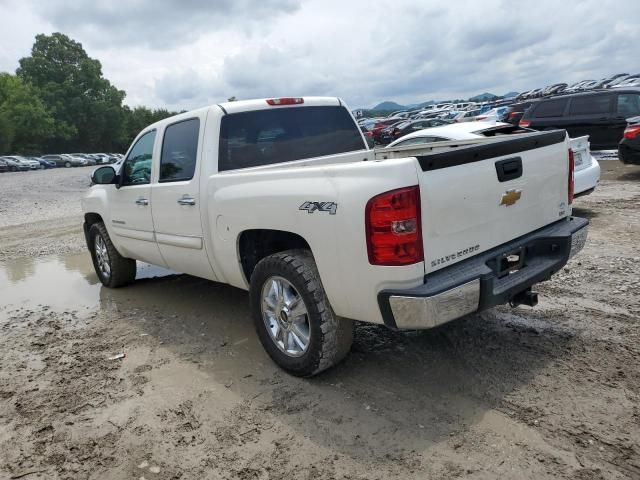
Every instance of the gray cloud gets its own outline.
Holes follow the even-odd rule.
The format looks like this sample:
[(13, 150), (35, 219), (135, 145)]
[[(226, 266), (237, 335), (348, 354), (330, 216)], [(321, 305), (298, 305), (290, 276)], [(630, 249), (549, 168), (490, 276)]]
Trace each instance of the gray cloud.
[[(339, 95), (353, 106), (370, 106), (385, 99), (407, 104), (431, 99), (462, 98), (485, 91), (501, 93), (511, 90), (520, 91), (562, 81), (571, 82), (586, 78), (598, 78), (618, 72), (640, 72), (640, 57), (635, 53), (640, 40), (640, 2), (627, 2), (621, 11), (619, 0), (585, 0), (573, 5), (549, 0), (515, 3), (507, 0), (457, 1), (445, 6), (439, 1), (397, 0), (391, 5), (362, 0), (273, 0), (170, 1), (133, 0), (126, 4), (100, 0), (71, 3), (60, 0), (0, 0), (0, 70), (13, 55), (13, 66), (26, 49), (26, 30), (35, 33), (60, 30), (83, 43), (89, 54), (101, 60), (107, 77), (128, 93), (128, 102), (183, 109), (221, 101), (230, 96), (245, 98), (286, 95)], [(4, 34), (3, 27), (13, 29)]]
[(91, 38), (97, 45), (128, 44), (142, 45), (158, 49), (174, 46), (180, 42), (191, 42), (207, 31), (229, 29), (240, 29), (249, 34), (254, 28), (258, 28), (279, 15), (294, 13), (299, 7), (299, 0), (178, 0), (129, 0), (125, 3), (108, 0), (97, 0), (86, 2), (70, 2), (66, 0), (48, 0), (40, 2), (40, 13), (57, 28), (67, 31), (74, 31), (85, 38)]

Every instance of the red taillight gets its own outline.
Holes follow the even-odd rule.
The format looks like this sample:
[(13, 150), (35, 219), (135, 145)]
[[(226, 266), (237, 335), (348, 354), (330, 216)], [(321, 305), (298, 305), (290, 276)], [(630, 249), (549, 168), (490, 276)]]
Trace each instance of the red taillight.
[(508, 115), (508, 119), (510, 120), (516, 117), (520, 112), (510, 112)]
[(414, 186), (395, 190), (378, 195), (369, 200), (366, 206), (366, 231), (369, 262), (373, 265), (395, 266), (408, 265), (423, 261), (423, 253), (421, 231), (420, 192), (418, 186)]
[(297, 97), (298, 98), (290, 97), (285, 97), (283, 98), (277, 98), (267, 99), (266, 101), (269, 105), (276, 106), (286, 105), (303, 104), (305, 99)]
[(568, 179), (568, 204), (572, 204), (574, 197), (574, 167), (575, 169), (574, 153), (570, 148), (568, 151), (569, 170)]
[(627, 127), (624, 132), (624, 138), (629, 139), (633, 139), (639, 136), (640, 134), (640, 124), (636, 125), (632, 125), (628, 126)]
[(527, 120), (520, 120), (519, 122), (519, 126), (525, 128), (526, 128), (530, 127), (531, 123), (531, 121)]

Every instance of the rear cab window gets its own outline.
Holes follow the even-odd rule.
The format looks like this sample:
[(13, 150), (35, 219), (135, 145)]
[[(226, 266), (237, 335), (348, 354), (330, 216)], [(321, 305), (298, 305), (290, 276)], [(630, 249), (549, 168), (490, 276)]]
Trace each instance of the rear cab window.
[(222, 171), (268, 165), (367, 149), (360, 130), (347, 110), (341, 106), (311, 106), (303, 107), (278, 108), (228, 114), (221, 118), (218, 171)]

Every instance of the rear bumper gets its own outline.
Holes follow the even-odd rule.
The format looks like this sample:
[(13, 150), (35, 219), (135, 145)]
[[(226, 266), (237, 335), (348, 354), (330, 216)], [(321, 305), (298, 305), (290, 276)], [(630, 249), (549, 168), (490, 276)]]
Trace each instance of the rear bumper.
[(575, 196), (585, 195), (592, 192), (598, 184), (599, 182), (601, 171), (600, 165), (596, 159), (592, 157), (591, 160), (591, 164), (585, 168), (575, 171), (574, 176), (574, 186)]
[[(425, 276), (424, 284), (408, 290), (383, 290), (377, 296), (384, 323), (389, 327), (396, 329), (425, 329), (432, 328), (465, 315), (510, 302), (519, 294), (529, 289), (532, 285), (547, 280), (567, 263), (570, 258), (582, 249), (586, 241), (588, 221), (582, 218), (572, 217), (536, 231), (471, 258)], [(498, 273), (500, 260), (516, 251), (521, 253), (522, 262), (520, 269), (512, 273)]]

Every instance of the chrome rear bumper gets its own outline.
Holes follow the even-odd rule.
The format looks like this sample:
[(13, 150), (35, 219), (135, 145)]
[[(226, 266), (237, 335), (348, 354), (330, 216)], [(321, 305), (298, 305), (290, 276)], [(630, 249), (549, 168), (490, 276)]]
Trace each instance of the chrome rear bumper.
[[(517, 300), (519, 294), (531, 288), (534, 284), (547, 280), (566, 264), (568, 260), (583, 248), (587, 240), (588, 220), (572, 217), (461, 262), (427, 275), (423, 285), (409, 290), (384, 290), (377, 296), (385, 324), (391, 328), (404, 329), (429, 329), (463, 316), (502, 304)], [(514, 272), (499, 271), (499, 260), (515, 250), (523, 253), (523, 265)]]

